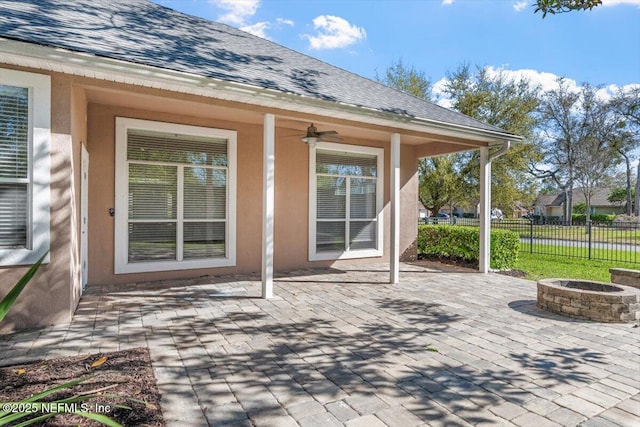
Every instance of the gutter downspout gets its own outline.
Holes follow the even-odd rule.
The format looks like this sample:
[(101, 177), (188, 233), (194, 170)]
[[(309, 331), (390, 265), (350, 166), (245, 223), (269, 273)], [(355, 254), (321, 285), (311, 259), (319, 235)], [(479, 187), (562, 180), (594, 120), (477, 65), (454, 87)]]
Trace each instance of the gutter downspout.
[(511, 142), (506, 140), (499, 150), (493, 153), (489, 153), (489, 147), (480, 147), (480, 214), (479, 271), (487, 274), (490, 270), (490, 232), (491, 220), (490, 216), (491, 208), (491, 162), (495, 159), (507, 153), (510, 148)]
[(489, 160), (490, 162), (499, 157), (507, 153), (510, 148), (511, 142), (512, 141), (505, 141), (505, 142), (499, 150), (493, 153), (489, 153)]

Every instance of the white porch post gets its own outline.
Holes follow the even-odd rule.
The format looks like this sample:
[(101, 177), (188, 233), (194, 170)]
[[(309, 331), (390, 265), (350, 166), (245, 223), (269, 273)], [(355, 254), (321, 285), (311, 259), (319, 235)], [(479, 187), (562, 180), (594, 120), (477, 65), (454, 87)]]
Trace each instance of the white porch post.
[(399, 263), (400, 251), (400, 134), (395, 133), (391, 135), (390, 176), (390, 196), (391, 211), (390, 232), (391, 236), (390, 241), (390, 284), (399, 284), (399, 273), (400, 267)]
[(490, 230), (491, 192), (491, 161), (489, 155), (489, 147), (480, 147), (480, 223), (479, 269), (481, 273), (488, 273), (490, 264)]
[(273, 270), (274, 248), (274, 194), (275, 176), (274, 172), (275, 166), (275, 116), (272, 114), (265, 114), (264, 119), (263, 154), (263, 203), (262, 246), (262, 298), (271, 298), (273, 295)]

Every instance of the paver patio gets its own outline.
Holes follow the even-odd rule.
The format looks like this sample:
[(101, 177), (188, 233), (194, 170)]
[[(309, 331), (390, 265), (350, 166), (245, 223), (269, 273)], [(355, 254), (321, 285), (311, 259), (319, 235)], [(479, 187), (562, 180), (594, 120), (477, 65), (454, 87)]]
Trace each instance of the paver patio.
[(148, 346), (162, 398), (162, 409), (168, 425), (208, 426), (441, 426), (491, 425), (508, 426), (640, 426), (640, 329), (631, 324), (604, 324), (573, 320), (542, 312), (535, 307), (536, 283), (495, 274), (489, 275), (422, 265), (402, 264), (401, 285), (388, 285), (385, 265), (351, 267), (340, 270), (301, 270), (288, 273), (275, 281), (275, 299), (258, 299), (260, 285), (254, 276), (205, 277), (189, 281), (139, 284), (90, 290), (82, 299), (72, 324), (5, 336), (0, 341), (0, 365), (27, 360)]

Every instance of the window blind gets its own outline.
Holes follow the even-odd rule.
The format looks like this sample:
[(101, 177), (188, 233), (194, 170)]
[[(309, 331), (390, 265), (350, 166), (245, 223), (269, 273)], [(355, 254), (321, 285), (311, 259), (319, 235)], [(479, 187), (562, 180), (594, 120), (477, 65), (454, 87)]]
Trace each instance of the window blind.
[(377, 249), (377, 244), (377, 172), (378, 160), (376, 155), (325, 150), (318, 149), (316, 153), (316, 252), (339, 252), (363, 249)]
[(28, 208), (28, 188), (27, 184), (0, 184), (0, 248), (6, 249), (25, 248), (27, 240)]
[(368, 176), (373, 177), (377, 176), (377, 156), (373, 155), (367, 155), (359, 153), (339, 152), (324, 150), (316, 150), (316, 172), (319, 173), (340, 175), (353, 176)]
[(127, 129), (127, 157), (129, 168), (129, 226), (129, 262), (142, 262), (158, 260), (181, 260), (226, 257), (228, 187), (227, 154), (227, 143), (225, 139), (165, 133), (145, 130)]
[(227, 166), (227, 143), (226, 139), (203, 137), (190, 135), (170, 134), (145, 130), (128, 129), (127, 158), (131, 160), (136, 160), (196, 165)]
[(28, 203), (29, 186), (28, 182), (29, 176), (29, 92), (27, 88), (4, 85), (0, 85), (0, 178), (2, 182), (0, 186), (0, 248), (5, 249), (24, 248), (28, 247), (29, 201)]

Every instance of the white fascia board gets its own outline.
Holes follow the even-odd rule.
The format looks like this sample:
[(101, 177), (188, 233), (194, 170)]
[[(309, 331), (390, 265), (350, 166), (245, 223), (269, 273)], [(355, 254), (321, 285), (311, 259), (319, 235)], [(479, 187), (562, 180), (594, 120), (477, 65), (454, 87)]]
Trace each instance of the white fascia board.
[(0, 52), (3, 63), (57, 72), (90, 78), (196, 95), (288, 111), (331, 117), (358, 122), (418, 132), (427, 132), (452, 137), (473, 138), (493, 145), (500, 144), (506, 140), (515, 141), (522, 138), (515, 135), (415, 117), (403, 116), (379, 111), (374, 109), (347, 104), (321, 100), (305, 96), (192, 74), (138, 64), (35, 44), (0, 38)]

